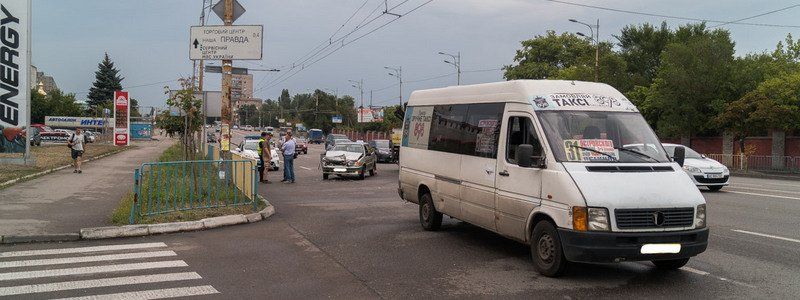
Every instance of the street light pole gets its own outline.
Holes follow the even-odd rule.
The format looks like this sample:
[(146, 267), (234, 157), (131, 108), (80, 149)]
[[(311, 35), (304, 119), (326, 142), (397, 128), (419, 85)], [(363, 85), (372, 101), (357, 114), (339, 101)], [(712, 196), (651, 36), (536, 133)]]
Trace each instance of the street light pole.
[(361, 81), (350, 80), (348, 81), (354, 84), (351, 86), (358, 88), (360, 91), (361, 100), (361, 104), (358, 112), (359, 118), (359, 122), (363, 122), (363, 113), (362, 111), (364, 107), (364, 98), (363, 83), (363, 79), (359, 80)]
[(399, 66), (396, 68), (386, 66), (385, 69), (386, 69), (394, 71), (393, 73), (389, 73), (389, 75), (398, 78), (399, 82), (400, 91), (399, 96), (400, 94), (400, 108), (402, 111), (403, 103), (403, 99), (402, 95), (403, 89), (402, 70), (402, 66)]
[[(591, 37), (590, 35), (589, 39), (595, 43), (595, 82), (599, 82), (599, 51), (600, 47), (599, 42), (599, 18), (596, 22), (596, 25), (592, 25), (579, 21), (575, 19), (569, 19), (570, 22), (581, 24), (587, 26), (590, 30)], [(578, 32), (577, 35), (585, 37), (585, 34)]]
[(457, 72), (457, 84), (460, 85), (461, 81), (461, 56), (460, 51), (455, 55), (443, 52), (440, 52), (437, 54), (449, 56), (451, 57), (453, 61), (452, 62), (447, 60), (444, 61), (444, 62), (454, 66), (456, 68)]

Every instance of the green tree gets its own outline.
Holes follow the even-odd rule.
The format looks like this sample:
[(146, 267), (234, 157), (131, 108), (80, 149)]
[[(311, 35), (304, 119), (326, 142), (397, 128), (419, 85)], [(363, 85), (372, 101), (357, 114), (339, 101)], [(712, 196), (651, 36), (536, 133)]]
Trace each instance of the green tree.
[(179, 78), (182, 88), (166, 101), (167, 105), (181, 112), (181, 116), (172, 116), (169, 110), (165, 111), (156, 118), (156, 123), (157, 127), (165, 129), (169, 134), (178, 133), (181, 135), (184, 151), (185, 159), (190, 160), (194, 160), (197, 146), (193, 137), (197, 134), (203, 125), (203, 121), (201, 113), (202, 104), (202, 100), (195, 97), (195, 90), (190, 79)]
[(31, 93), (32, 108), (31, 113), (32, 123), (44, 123), (45, 116), (82, 116), (83, 112), (81, 107), (77, 101), (74, 94), (64, 94), (59, 90), (54, 90), (46, 95), (41, 95), (35, 89)]
[[(619, 52), (626, 63), (627, 71), (628, 72), (631, 86), (641, 86), (645, 87), (651, 84), (656, 76), (661, 60), (661, 54), (669, 43), (673, 40), (674, 36), (673, 32), (668, 28), (666, 22), (662, 22), (658, 28), (650, 24), (634, 25), (629, 25), (624, 27), (619, 35), (613, 35), (618, 40)], [(627, 93), (632, 90), (624, 90), (623, 92)]]
[(98, 65), (98, 69), (95, 73), (95, 81), (90, 89), (88, 96), (88, 104), (93, 107), (111, 108), (111, 105), (114, 92), (122, 89), (121, 83), (124, 78), (119, 75), (119, 71), (115, 68), (114, 63), (110, 60), (109, 56), (106, 52), (104, 58)]
[(689, 24), (678, 28), (675, 34), (675, 40), (668, 45), (662, 54), (659, 68), (655, 79), (647, 94), (650, 109), (658, 112), (654, 121), (658, 132), (663, 136), (679, 136), (688, 143), (689, 137), (714, 127), (710, 119), (717, 115), (731, 99), (730, 81), (731, 77), (731, 64), (733, 60), (734, 46), (727, 31), (721, 29), (707, 30), (704, 24)]

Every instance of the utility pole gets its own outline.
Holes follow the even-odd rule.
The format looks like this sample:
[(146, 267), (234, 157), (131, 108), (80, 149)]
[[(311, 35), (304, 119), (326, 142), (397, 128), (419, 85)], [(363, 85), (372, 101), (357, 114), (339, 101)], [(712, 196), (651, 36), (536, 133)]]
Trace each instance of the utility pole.
[(349, 80), (349, 82), (353, 83), (352, 86), (357, 88), (360, 90), (361, 100), (361, 104), (358, 113), (359, 118), (359, 122), (363, 122), (363, 114), (361, 110), (364, 108), (364, 99), (363, 82), (363, 78), (359, 81)]
[(446, 63), (452, 65), (456, 68), (457, 72), (457, 84), (460, 85), (461, 81), (461, 56), (460, 51), (455, 55), (443, 52), (439, 52), (438, 54), (448, 56), (452, 58), (452, 61), (446, 60), (443, 61)]
[[(570, 22), (581, 24), (587, 26), (590, 30), (590, 35), (588, 38), (595, 43), (595, 66), (594, 70), (595, 74), (595, 82), (599, 82), (599, 52), (600, 48), (599, 41), (599, 19), (596, 20), (596, 25), (592, 25), (573, 19), (569, 19)], [(580, 36), (586, 37), (585, 33), (577, 32), (576, 34)]]
[[(221, 122), (223, 127), (227, 125), (229, 134), (232, 127), (232, 108), (231, 93), (232, 71), (232, 60), (222, 60), (222, 86), (221, 109)], [(224, 0), (224, 26), (232, 26), (233, 20), (233, 0)], [(223, 145), (222, 148), (227, 149), (226, 153), (229, 153), (230, 149), (230, 136), (222, 139), (222, 143), (226, 143), (229, 145)]]
[(370, 98), (369, 105), (370, 109), (372, 108), (373, 104), (373, 90), (370, 90)]
[(389, 67), (388, 66), (384, 68), (395, 72), (393, 72), (387, 73), (391, 76), (393, 76), (399, 79), (399, 83), (400, 91), (399, 96), (400, 96), (399, 100), (400, 104), (400, 108), (402, 111), (403, 107), (403, 100), (402, 93), (403, 89), (402, 70), (402, 66), (398, 66), (397, 68)]

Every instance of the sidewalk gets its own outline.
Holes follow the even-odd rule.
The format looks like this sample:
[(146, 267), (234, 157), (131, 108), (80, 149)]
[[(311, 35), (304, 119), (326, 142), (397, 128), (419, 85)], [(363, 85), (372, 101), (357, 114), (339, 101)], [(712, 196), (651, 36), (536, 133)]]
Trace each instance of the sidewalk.
[(82, 228), (110, 225), (110, 214), (122, 197), (132, 189), (133, 170), (144, 162), (156, 160), (162, 152), (177, 141), (166, 137), (158, 137), (161, 141), (134, 142), (137, 147), (111, 156), (84, 164), (82, 174), (74, 174), (72, 167), (25, 182), (16, 184), (0, 191), (0, 235), (34, 235), (68, 233), (78, 232)]

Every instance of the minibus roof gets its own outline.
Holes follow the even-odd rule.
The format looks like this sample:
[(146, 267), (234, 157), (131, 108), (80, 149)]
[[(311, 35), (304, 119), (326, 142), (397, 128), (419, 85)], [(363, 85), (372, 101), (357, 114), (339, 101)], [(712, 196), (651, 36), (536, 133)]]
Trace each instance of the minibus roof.
[(449, 87), (414, 91), (409, 99), (408, 106), (416, 106), (505, 102), (529, 104), (533, 105), (534, 110), (580, 110), (603, 111), (629, 111), (638, 112), (635, 106), (621, 93), (607, 84), (581, 81), (555, 80), (514, 80), (510, 81)]

